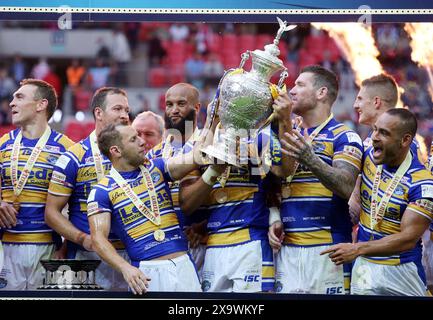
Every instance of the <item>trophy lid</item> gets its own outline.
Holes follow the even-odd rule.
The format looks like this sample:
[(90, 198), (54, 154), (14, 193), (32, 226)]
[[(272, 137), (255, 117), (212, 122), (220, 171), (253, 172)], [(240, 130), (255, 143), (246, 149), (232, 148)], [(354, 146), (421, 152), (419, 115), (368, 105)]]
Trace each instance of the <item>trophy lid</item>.
[(290, 30), (296, 28), (296, 25), (287, 25), (286, 21), (283, 22), (278, 16), (277, 19), (280, 27), (277, 32), (277, 34), (272, 44), (265, 45), (264, 50), (255, 50), (252, 52), (253, 60), (253, 69), (255, 64), (259, 64), (261, 65), (265, 64), (269, 68), (270, 74), (266, 78), (270, 77), (274, 73), (279, 70), (284, 69), (284, 65), (282, 61), (277, 57), (280, 55), (280, 51), (278, 47), (279, 41), (283, 33)]

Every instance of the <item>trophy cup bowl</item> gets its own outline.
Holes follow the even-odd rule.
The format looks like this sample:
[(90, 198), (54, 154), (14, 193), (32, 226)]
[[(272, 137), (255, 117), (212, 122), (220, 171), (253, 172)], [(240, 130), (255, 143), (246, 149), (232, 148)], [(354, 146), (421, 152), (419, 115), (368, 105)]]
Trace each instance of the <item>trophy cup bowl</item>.
[[(256, 147), (254, 141), (258, 131), (268, 122), (273, 111), (272, 106), (274, 98), (278, 95), (278, 89), (270, 81), (271, 77), (278, 72), (284, 70), (280, 77), (279, 86), (281, 86), (288, 75), (282, 61), (277, 57), (280, 53), (278, 46), (279, 40), (283, 32), (291, 29), (296, 26), (288, 26), (278, 18), (280, 26), (277, 35), (272, 44), (267, 44), (263, 50), (248, 51), (242, 54), (242, 59), (238, 69), (232, 69), (226, 72), (219, 84), (218, 93), (218, 112), (220, 123), (215, 131), (213, 144), (205, 147), (201, 151), (211, 158), (217, 159), (225, 163), (240, 167), (248, 165), (250, 159), (257, 157)], [(243, 65), (252, 55), (252, 67), (249, 72), (243, 71)]]
[(49, 290), (104, 290), (95, 281), (95, 272), (101, 261), (99, 260), (84, 260), (62, 259), (56, 260), (42, 260), (40, 261), (46, 272), (42, 287), (41, 285), (38, 289)]

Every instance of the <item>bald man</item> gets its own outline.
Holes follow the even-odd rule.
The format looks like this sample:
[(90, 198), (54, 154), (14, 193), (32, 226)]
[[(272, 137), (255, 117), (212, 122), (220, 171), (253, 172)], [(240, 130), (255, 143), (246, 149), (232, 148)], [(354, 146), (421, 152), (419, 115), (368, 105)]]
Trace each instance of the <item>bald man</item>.
[(145, 146), (145, 153), (146, 153), (161, 142), (164, 134), (164, 121), (162, 117), (158, 115), (151, 111), (146, 111), (137, 115), (132, 123), (132, 127), (137, 131), (139, 137), (144, 140)]

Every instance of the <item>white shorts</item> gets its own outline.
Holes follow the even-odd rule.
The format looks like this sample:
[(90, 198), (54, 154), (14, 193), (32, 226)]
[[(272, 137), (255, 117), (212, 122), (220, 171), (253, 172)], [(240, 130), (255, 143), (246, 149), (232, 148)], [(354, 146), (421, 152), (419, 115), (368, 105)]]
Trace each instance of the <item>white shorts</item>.
[(39, 260), (49, 260), (56, 249), (53, 244), (45, 245), (21, 244), (3, 244), (4, 260), (4, 266), (0, 273), (0, 290), (34, 290), (43, 284), (43, 280), (45, 276), (45, 270)]
[(433, 242), (430, 238), (430, 232), (432, 231), (427, 230), (423, 236), (422, 238), (423, 244), (423, 254), (422, 263), (425, 269), (427, 285), (431, 287), (433, 286)]
[(201, 283), (202, 277), (202, 272), (206, 250), (206, 245), (200, 244), (195, 248), (191, 248), (190, 247), (189, 252), (193, 261), (195, 265), (196, 266), (200, 281)]
[[(329, 245), (324, 246), (304, 247), (296, 247), (283, 245), (277, 255), (275, 263), (276, 267), (276, 282), (275, 289), (277, 293), (294, 293), (317, 294), (344, 294), (349, 291), (350, 271), (350, 266), (343, 268), (343, 265), (337, 266), (329, 259), (328, 255), (321, 256), (320, 253), (330, 247)], [(347, 279), (345, 286), (345, 278)]]
[(144, 274), (150, 278), (148, 290), (150, 292), (159, 292), (163, 291), (176, 292), (201, 292), (201, 288), (196, 269), (189, 255), (185, 254), (174, 259), (164, 260), (140, 261), (139, 268)]
[(206, 292), (251, 292), (272, 291), (274, 283), (274, 271), (272, 251), (267, 240), (257, 240), (243, 244), (226, 247), (212, 247), (207, 249), (206, 252), (202, 276), (202, 289)]
[[(122, 274), (111, 267), (100, 258), (96, 252), (92, 252), (81, 250), (77, 250), (75, 257), (76, 260), (101, 260), (101, 263), (96, 270), (95, 277), (95, 282), (99, 285), (106, 290), (111, 291), (128, 291), (128, 284), (124, 279)], [(128, 256), (126, 250), (117, 250), (118, 254), (127, 261), (130, 261)]]
[(399, 265), (385, 265), (373, 263), (368, 261), (362, 257), (358, 257), (355, 262), (352, 272), (351, 289), (351, 294), (358, 295), (364, 295), (411, 296), (426, 296), (426, 287), (418, 273), (418, 269), (415, 263), (412, 262)]

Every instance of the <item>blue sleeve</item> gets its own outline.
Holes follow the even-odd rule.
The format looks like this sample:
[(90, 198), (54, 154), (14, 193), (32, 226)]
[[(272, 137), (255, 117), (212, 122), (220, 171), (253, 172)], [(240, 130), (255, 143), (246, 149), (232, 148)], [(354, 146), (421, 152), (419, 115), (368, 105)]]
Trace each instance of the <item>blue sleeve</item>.
[(87, 212), (88, 216), (105, 212), (112, 213), (112, 207), (111, 202), (109, 196), (109, 191), (105, 189), (100, 184), (96, 184), (92, 189), (87, 200)]
[(162, 158), (155, 158), (157, 159), (153, 159), (150, 163), (151, 163), (149, 170), (151, 171), (152, 169), (152, 165), (158, 169), (163, 175), (164, 180), (168, 182), (174, 181), (173, 180), (168, 171), (166, 163), (167, 163), (167, 160)]

